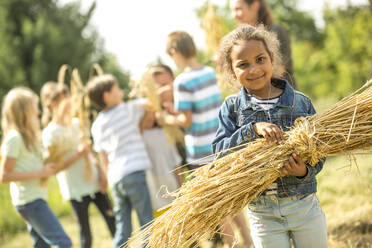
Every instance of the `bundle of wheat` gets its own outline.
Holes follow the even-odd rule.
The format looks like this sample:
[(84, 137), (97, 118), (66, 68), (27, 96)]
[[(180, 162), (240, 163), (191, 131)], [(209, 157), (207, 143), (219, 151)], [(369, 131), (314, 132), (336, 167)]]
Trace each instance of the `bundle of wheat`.
[(211, 55), (215, 54), (218, 51), (219, 43), (223, 36), (224, 35), (220, 18), (216, 15), (215, 10), (213, 4), (209, 3), (208, 6), (207, 10), (202, 20), (201, 26), (205, 33), (206, 42), (208, 53)]
[[(207, 56), (211, 57), (212, 62), (216, 62), (218, 59), (216, 56), (219, 46), (220, 40), (221, 42), (222, 37), (230, 31), (228, 26), (224, 25), (219, 16), (218, 16), (212, 3), (209, 3), (207, 10), (202, 20), (201, 26), (205, 34), (206, 43), (207, 51)], [(219, 88), (223, 95), (228, 95), (232, 93), (235, 93), (238, 89), (231, 85), (224, 82), (221, 72), (217, 71), (217, 80)]]
[[(131, 97), (143, 97), (147, 99), (150, 110), (154, 112), (158, 112), (163, 111), (160, 96), (164, 91), (172, 89), (168, 86), (160, 87), (156, 84), (153, 75), (154, 71), (155, 70), (151, 69), (143, 73), (139, 81), (132, 81), (132, 90), (130, 94)], [(184, 140), (184, 134), (179, 127), (174, 126), (164, 125), (163, 127), (166, 138), (169, 143), (172, 144), (178, 143), (183, 144)], [(161, 70), (160, 68), (156, 68), (157, 71)], [(164, 73), (166, 71), (163, 69)]]
[[(72, 76), (70, 85), (71, 89), (71, 99), (72, 103), (71, 108), (72, 118), (78, 118), (79, 122), (79, 132), (80, 142), (84, 145), (92, 144), (89, 135), (90, 125), (91, 125), (89, 117), (90, 115), (90, 103), (78, 70), (75, 68), (72, 72)], [(92, 170), (88, 154), (84, 157), (85, 165), (85, 181), (92, 181)]]
[[(66, 72), (70, 72), (70, 81), (71, 95), (70, 99), (66, 98), (60, 102), (56, 115), (61, 119), (60, 122), (69, 125), (72, 123), (72, 118), (79, 118), (79, 137), (76, 137), (76, 134), (70, 135), (68, 133), (64, 133), (61, 141), (60, 139), (53, 145), (48, 148), (48, 162), (62, 163), (65, 155), (74, 151), (79, 142), (83, 144), (90, 144), (89, 133), (90, 126), (89, 113), (90, 115), (89, 108), (90, 104), (86, 95), (85, 90), (78, 71), (75, 67), (72, 71), (70, 66), (65, 64), (60, 67), (58, 75), (58, 84), (64, 86), (66, 79)], [(92, 180), (92, 171), (89, 159), (87, 155), (84, 159), (85, 161), (85, 180), (90, 181)], [(98, 65), (94, 68), (97, 70)]]
[(171, 194), (177, 197), (170, 205), (169, 210), (149, 224), (146, 228), (132, 237), (124, 247), (141, 247), (146, 244), (146, 248), (165, 247), (169, 248), (186, 247), (203, 238), (209, 238), (226, 217), (236, 215), (254, 198), (260, 194), (273, 182), (280, 176), (280, 170), (291, 154), (296, 153), (300, 155), (303, 160), (313, 166), (322, 158), (328, 156), (348, 154), (360, 150), (366, 150), (372, 148), (372, 134), (370, 130), (372, 125), (372, 79), (366, 85), (350, 96), (343, 99), (332, 108), (322, 114), (298, 119), (290, 131), (285, 133), (285, 140), (284, 144), (268, 143), (262, 138), (244, 145), (241, 150), (233, 152), (202, 167), (193, 172), (193, 179), (185, 184), (176, 192)]

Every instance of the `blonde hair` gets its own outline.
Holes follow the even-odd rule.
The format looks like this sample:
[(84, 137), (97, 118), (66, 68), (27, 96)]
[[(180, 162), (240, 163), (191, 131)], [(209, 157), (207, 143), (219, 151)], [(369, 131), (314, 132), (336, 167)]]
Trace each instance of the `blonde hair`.
[(49, 81), (45, 83), (41, 89), (40, 95), (42, 106), (42, 115), (41, 122), (43, 127), (45, 127), (49, 124), (53, 117), (53, 113), (51, 108), (51, 104), (54, 102), (58, 101), (60, 97), (64, 94), (68, 93), (68, 89), (66, 85), (51, 81)]
[(9, 131), (16, 130), (21, 136), (25, 145), (28, 150), (38, 150), (40, 147), (40, 125), (39, 120), (36, 116), (32, 116), (37, 113), (35, 113), (39, 98), (33, 91), (27, 88), (23, 87), (16, 87), (9, 91), (3, 100), (2, 107), (2, 118), (1, 125), (2, 123), (3, 141)]
[(273, 62), (273, 77), (280, 77), (284, 71), (284, 67), (282, 63), (282, 59), (279, 48), (280, 47), (280, 43), (275, 33), (268, 31), (262, 24), (256, 27), (248, 25), (244, 25), (239, 27), (232, 31), (223, 38), (221, 42), (219, 47), (218, 58), (218, 67), (219, 71), (223, 73), (224, 79), (231, 84), (236, 86), (238, 83), (234, 72), (232, 66), (231, 54), (232, 48), (236, 45), (238, 41), (245, 41), (254, 40), (261, 41), (269, 54)]

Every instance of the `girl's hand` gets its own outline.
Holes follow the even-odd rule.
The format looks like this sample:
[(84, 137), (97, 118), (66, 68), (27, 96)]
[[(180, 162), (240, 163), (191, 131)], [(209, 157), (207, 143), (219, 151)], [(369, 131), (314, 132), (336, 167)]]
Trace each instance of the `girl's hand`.
[(91, 144), (85, 144), (83, 145), (79, 145), (78, 150), (78, 156), (83, 157), (89, 154), (90, 151), (91, 153)]
[(42, 176), (40, 177), (45, 178), (46, 178), (51, 176), (55, 174), (57, 171), (57, 164), (55, 163), (49, 163), (45, 164), (45, 165), (42, 170)]
[(276, 125), (271, 123), (263, 122), (258, 122), (253, 124), (254, 131), (259, 135), (263, 136), (267, 141), (268, 142), (275, 142), (279, 144), (282, 144), (284, 141), (283, 135), (283, 131)]
[(155, 115), (156, 120), (159, 125), (164, 125), (164, 121), (166, 114), (166, 112), (164, 111), (160, 111), (162, 112), (156, 112)]
[(175, 114), (174, 107), (174, 106), (173, 102), (171, 102), (165, 101), (167, 102), (163, 102), (162, 105), (163, 109), (169, 113), (171, 114)]
[(281, 171), (281, 175), (282, 177), (286, 176), (290, 176), (303, 177), (307, 175), (308, 170), (306, 166), (301, 157), (294, 153), (290, 156), (290, 157), (288, 161), (284, 163), (284, 166)]

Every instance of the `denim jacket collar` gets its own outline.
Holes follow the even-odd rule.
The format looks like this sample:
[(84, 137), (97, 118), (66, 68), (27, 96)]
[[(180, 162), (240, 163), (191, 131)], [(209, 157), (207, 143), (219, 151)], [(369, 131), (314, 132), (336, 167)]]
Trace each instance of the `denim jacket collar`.
[[(293, 107), (294, 105), (294, 91), (293, 89), (287, 81), (283, 79), (273, 78), (271, 80), (271, 84), (279, 88), (284, 89), (284, 91), (280, 96), (278, 102), (275, 106), (284, 107)], [(256, 104), (251, 102), (250, 97), (244, 87), (242, 87), (242, 88), (239, 94), (240, 94), (240, 99), (242, 99), (239, 106), (239, 110), (244, 110), (250, 108), (254, 110), (258, 110), (260, 107)]]

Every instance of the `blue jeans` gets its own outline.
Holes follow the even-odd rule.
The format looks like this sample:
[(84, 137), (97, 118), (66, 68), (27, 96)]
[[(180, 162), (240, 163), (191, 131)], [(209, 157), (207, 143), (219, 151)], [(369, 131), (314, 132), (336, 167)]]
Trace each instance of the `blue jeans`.
[(280, 198), (275, 195), (270, 195), (260, 196), (254, 199), (248, 206), (248, 213), (252, 237), (255, 248), (291, 248), (290, 240), (291, 238), (295, 248), (323, 248), (328, 247), (326, 224), (325, 216), (320, 206), (315, 193), (304, 196), (296, 196)]
[(42, 199), (38, 199), (34, 201), (23, 205), (14, 206), (18, 212), (25, 220), (33, 242), (33, 246), (36, 248), (48, 248), (52, 245), (57, 248), (70, 248), (72, 245), (70, 238), (66, 234), (57, 218), (48, 206), (46, 202)]
[(142, 227), (153, 219), (153, 210), (151, 204), (149, 192), (144, 171), (137, 171), (126, 176), (113, 186), (112, 191), (114, 206), (116, 229), (113, 246), (114, 248), (119, 247), (128, 240), (132, 232), (132, 227), (131, 216), (132, 208), (136, 211), (140, 224)]

